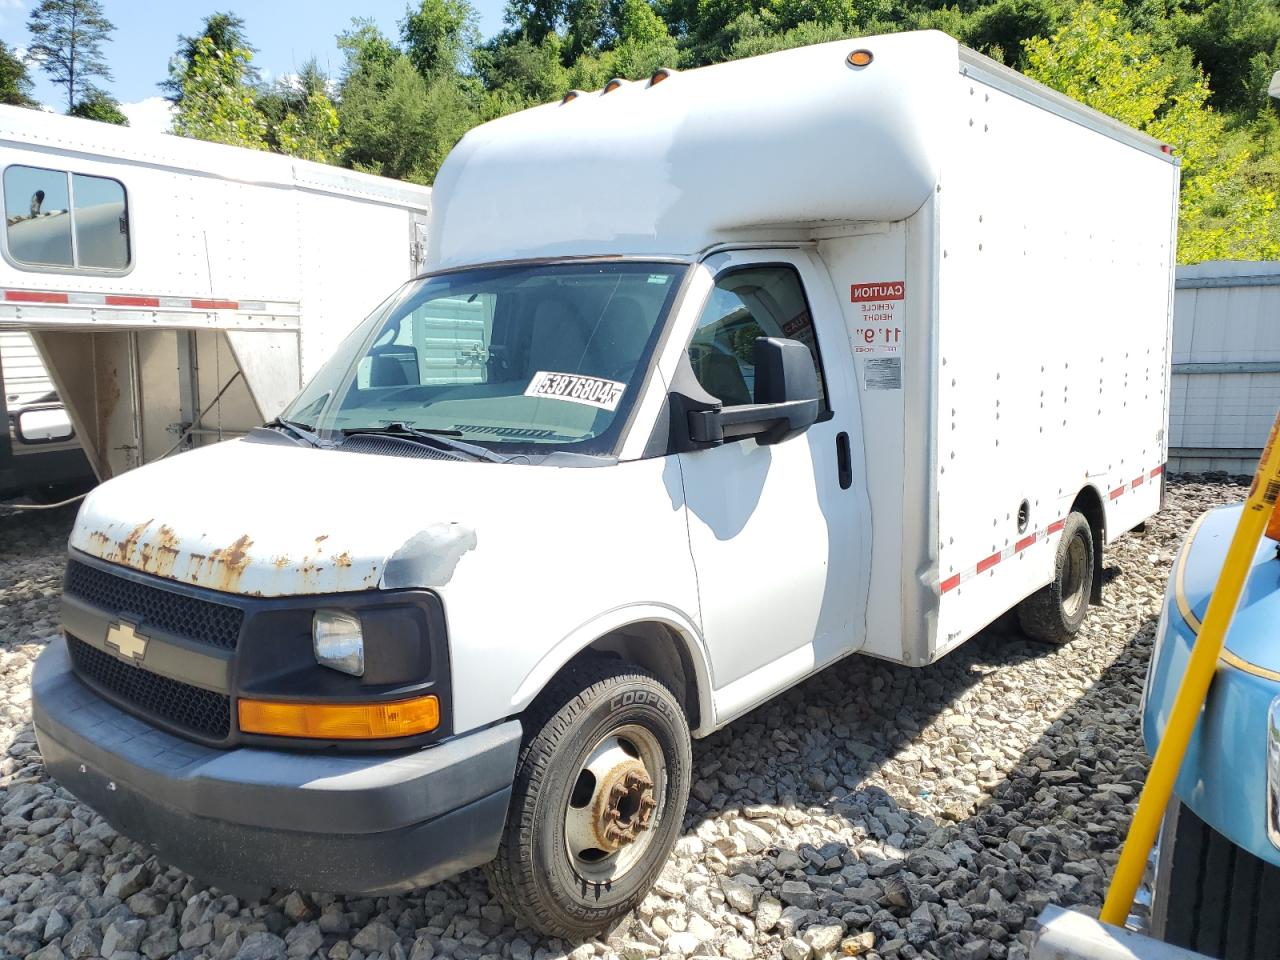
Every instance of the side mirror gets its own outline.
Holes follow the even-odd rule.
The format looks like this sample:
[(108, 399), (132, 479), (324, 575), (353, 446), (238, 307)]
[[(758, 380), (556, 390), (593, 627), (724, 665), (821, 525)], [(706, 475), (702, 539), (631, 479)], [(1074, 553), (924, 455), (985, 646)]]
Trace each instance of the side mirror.
[(696, 443), (713, 445), (729, 440), (754, 436), (761, 445), (776, 444), (802, 433), (816, 421), (819, 411), (818, 378), (811, 351), (802, 343), (792, 339), (760, 337), (754, 341), (755, 378), (753, 404), (692, 411), (688, 414), (691, 439)]
[(14, 419), (14, 431), (19, 442), (26, 444), (48, 444), (67, 441), (74, 437), (74, 429), (64, 408), (58, 407), (31, 408), (18, 411)]

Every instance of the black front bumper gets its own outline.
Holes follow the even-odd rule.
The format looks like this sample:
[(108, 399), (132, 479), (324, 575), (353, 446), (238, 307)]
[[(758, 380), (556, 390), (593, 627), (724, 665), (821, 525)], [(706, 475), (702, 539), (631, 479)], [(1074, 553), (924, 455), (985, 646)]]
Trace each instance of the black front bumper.
[(173, 736), (116, 708), (83, 684), (72, 671), (64, 640), (57, 639), (40, 655), (32, 679), (34, 725), (40, 750), (51, 775), (126, 835), (151, 847), (161, 858), (209, 882), (231, 889), (265, 886), (342, 893), (390, 892), (426, 885), (488, 861), (495, 855), (506, 816), (521, 734), (520, 722), (514, 720), (430, 747), (403, 752), (359, 755), (250, 748), (214, 749)]

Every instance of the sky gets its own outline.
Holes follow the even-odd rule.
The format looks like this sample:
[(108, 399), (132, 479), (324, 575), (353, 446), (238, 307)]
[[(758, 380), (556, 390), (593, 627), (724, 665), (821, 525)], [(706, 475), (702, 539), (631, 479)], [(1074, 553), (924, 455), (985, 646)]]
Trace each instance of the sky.
[[(103, 50), (113, 74), (112, 82), (102, 84), (121, 104), (133, 127), (159, 131), (168, 127), (168, 108), (156, 85), (167, 76), (167, 64), (177, 45), (178, 34), (196, 34), (205, 16), (213, 12), (230, 10), (245, 20), (247, 37), (257, 50), (253, 61), (266, 80), (293, 73), (314, 54), (324, 70), (336, 76), (344, 62), (334, 37), (349, 27), (353, 15), (373, 19), (386, 35), (396, 36), (398, 21), (403, 18), (407, 0), (151, 0), (100, 0), (107, 17), (117, 28)], [(26, 19), (40, 0), (0, 0), (0, 39), (11, 48), (25, 49), (30, 41)], [(506, 0), (472, 0), (480, 15), (479, 30), (487, 37), (500, 30)], [(34, 97), (63, 111), (65, 94), (51, 85), (38, 69), (33, 69)]]

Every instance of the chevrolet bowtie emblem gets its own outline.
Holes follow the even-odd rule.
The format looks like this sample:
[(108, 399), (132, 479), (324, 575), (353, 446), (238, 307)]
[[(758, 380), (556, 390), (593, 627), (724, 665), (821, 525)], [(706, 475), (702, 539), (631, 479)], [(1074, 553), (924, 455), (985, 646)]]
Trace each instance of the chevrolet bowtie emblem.
[(137, 633), (133, 624), (122, 620), (120, 623), (112, 624), (107, 632), (106, 643), (114, 647), (124, 656), (135, 661), (140, 660), (144, 657), (148, 644), (148, 638)]

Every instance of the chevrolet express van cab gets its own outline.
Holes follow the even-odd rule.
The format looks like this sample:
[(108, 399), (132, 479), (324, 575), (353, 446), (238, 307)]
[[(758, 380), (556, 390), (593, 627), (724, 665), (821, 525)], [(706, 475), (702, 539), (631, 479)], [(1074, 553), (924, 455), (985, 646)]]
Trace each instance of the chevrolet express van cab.
[(974, 54), (938, 32), (855, 39), (579, 93), (472, 130), (445, 161), (432, 198), (426, 274), (396, 291), (353, 331), (280, 416), (249, 436), (171, 458), (104, 483), (85, 501), (71, 536), (61, 638), (41, 656), (34, 679), (35, 726), (48, 769), (67, 788), (167, 860), (218, 883), (356, 891), (404, 890), (481, 863), (518, 922), (553, 935), (575, 937), (603, 930), (642, 899), (682, 830), (694, 738), (708, 734), (825, 666), (854, 652), (925, 666), (1013, 607), (1031, 636), (1066, 641), (1099, 595), (1104, 545), (1158, 510), (1163, 473), (1177, 164), (1160, 145)]

